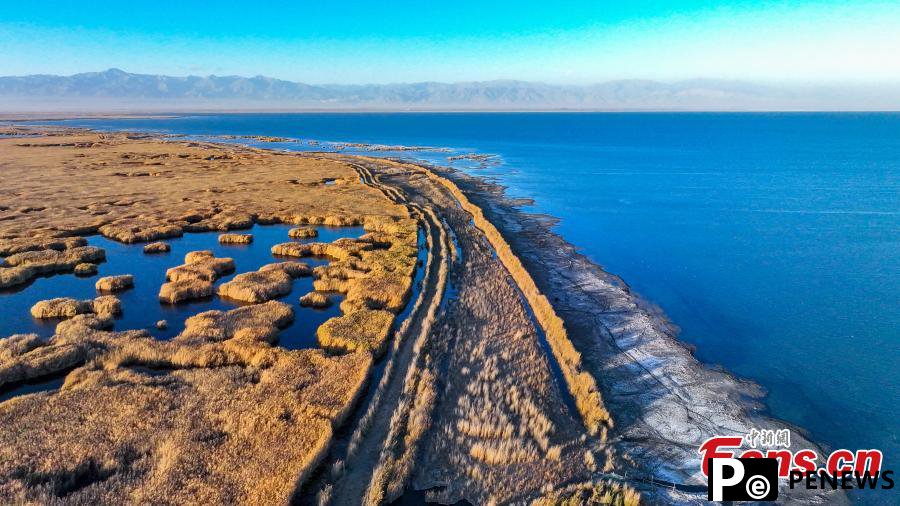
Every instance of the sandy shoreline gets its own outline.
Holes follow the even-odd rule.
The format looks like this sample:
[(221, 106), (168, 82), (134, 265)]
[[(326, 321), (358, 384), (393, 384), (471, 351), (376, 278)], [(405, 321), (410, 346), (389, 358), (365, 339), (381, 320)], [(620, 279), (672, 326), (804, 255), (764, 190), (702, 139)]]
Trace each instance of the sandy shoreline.
[[(651, 501), (696, 503), (706, 496), (692, 491), (701, 484), (697, 447), (710, 435), (746, 434), (752, 428), (778, 428), (787, 426), (762, 414), (759, 387), (699, 364), (660, 313), (630, 293), (622, 281), (604, 272), (552, 231), (549, 219), (521, 212), (516, 201), (505, 199), (502, 187), (451, 169), (330, 153), (278, 154), (286, 160), (317, 160), (347, 164), (357, 173), (359, 183), (379, 192), (395, 206), (404, 206), (425, 228), (430, 250), (423, 300), (394, 341), (386, 377), (378, 388), (385, 400), (372, 405), (372, 425), (360, 434), (355, 462), (341, 468), (331, 484), (321, 483), (336, 504), (350, 503), (361, 494), (371, 494), (379, 472), (389, 476), (381, 488), (385, 498), (397, 497), (407, 483), (416, 488), (432, 489), (433, 498), (451, 502), (464, 498), (477, 502), (535, 498), (545, 482), (558, 487), (575, 483), (629, 483)], [(539, 326), (526, 310), (539, 299), (526, 304), (508, 283), (522, 284), (509, 265), (497, 269), (504, 238), (563, 322), (581, 358), (572, 366), (553, 344), (553, 353), (541, 352)], [(550, 363), (585, 370), (600, 386), (603, 407), (612, 412), (612, 421), (601, 430), (606, 437), (589, 436), (579, 417), (595, 435), (599, 426), (565, 407), (559, 389), (570, 388), (583, 403), (570, 377), (553, 379)], [(494, 420), (478, 420), (478, 409), (460, 419), (459, 406), (475, 407), (487, 403), (521, 424), (533, 424), (534, 415), (550, 424), (515, 442), (522, 447), (512, 452), (484, 434), (484, 429), (458, 434), (459, 427), (493, 426)], [(437, 183), (442, 177), (458, 186), (502, 234), (500, 240), (474, 224), (458, 198)], [(481, 368), (492, 363), (508, 382), (487, 381), (483, 394), (466, 391), (471, 380), (457, 372)], [(198, 149), (231, 151), (250, 158), (266, 150), (211, 143), (194, 143)], [(530, 414), (526, 417), (519, 402), (495, 396), (512, 388), (521, 390)], [(343, 420), (363, 386), (349, 387), (347, 400), (335, 420)], [(792, 501), (818, 503), (822, 495), (790, 495)], [(683, 491), (652, 485), (650, 479), (683, 486)], [(510, 344), (528, 351), (524, 356), (510, 356), (507, 350)], [(337, 465), (320, 446), (315, 458)], [(795, 431), (794, 446), (813, 447)], [(602, 465), (583, 467), (588, 453)], [(544, 482), (532, 482), (523, 474), (527, 468)], [(846, 501), (843, 495), (827, 494), (828, 502)], [(422, 428), (413, 430), (412, 420), (428, 419)], [(407, 428), (394, 427), (398, 415)], [(496, 341), (485, 348), (485, 335)], [(434, 399), (422, 406), (417, 399)]]

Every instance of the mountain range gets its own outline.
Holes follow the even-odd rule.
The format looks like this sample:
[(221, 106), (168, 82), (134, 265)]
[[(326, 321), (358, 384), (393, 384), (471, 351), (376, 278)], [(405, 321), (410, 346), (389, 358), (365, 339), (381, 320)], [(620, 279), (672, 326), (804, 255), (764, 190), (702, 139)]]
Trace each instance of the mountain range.
[(264, 77), (218, 76), (172, 76), (128, 73), (117, 68), (100, 72), (88, 72), (69, 76), (37, 75), (0, 77), (0, 111), (13, 112), (46, 111), (186, 111), (223, 110), (246, 111), (337, 110), (709, 110), (900, 110), (900, 85), (864, 85), (846, 86), (804, 85), (780, 86), (728, 80), (696, 79), (665, 83), (646, 80), (619, 80), (590, 85), (560, 85), (511, 80), (447, 83), (433, 82), (350, 85), (335, 84), (315, 85)]

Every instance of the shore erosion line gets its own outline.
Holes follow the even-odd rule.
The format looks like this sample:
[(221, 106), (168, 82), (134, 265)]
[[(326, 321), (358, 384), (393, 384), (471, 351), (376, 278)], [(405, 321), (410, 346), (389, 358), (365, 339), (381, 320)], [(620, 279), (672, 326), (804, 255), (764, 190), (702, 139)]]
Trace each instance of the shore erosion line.
[[(653, 490), (648, 496), (674, 503), (694, 503), (698, 492), (705, 492), (705, 479), (700, 476), (699, 445), (708, 437), (719, 435), (744, 435), (752, 428), (791, 429), (793, 448), (811, 448), (824, 455), (823, 446), (810, 440), (805, 429), (772, 417), (758, 400), (765, 394), (761, 387), (717, 367), (706, 366), (694, 357), (692, 349), (677, 338), (677, 329), (659, 308), (632, 292), (622, 279), (609, 273), (552, 230), (557, 218), (522, 211), (520, 201), (505, 196), (505, 186), (459, 170), (396, 159), (396, 163), (410, 164), (447, 181), (480, 210), (485, 221), (501, 235), (506, 231), (518, 260), (532, 269), (536, 283), (554, 296), (557, 314), (565, 316), (571, 341), (586, 359), (582, 365), (602, 381), (605, 406), (615, 415), (616, 425), (611, 427), (609, 445), (616, 455), (617, 470), (594, 471), (592, 478), (629, 483), (644, 494)], [(844, 491), (789, 489), (782, 483), (780, 493), (794, 504), (845, 504), (849, 501)]]

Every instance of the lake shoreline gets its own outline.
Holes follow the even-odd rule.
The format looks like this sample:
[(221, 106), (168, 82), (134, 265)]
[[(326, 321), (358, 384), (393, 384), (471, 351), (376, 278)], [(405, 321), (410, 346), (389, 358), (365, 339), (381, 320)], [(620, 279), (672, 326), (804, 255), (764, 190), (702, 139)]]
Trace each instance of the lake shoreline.
[[(702, 485), (697, 449), (704, 439), (714, 435), (742, 435), (754, 428), (794, 428), (794, 445), (815, 448), (795, 428), (766, 416), (759, 386), (701, 364), (678, 338), (674, 327), (660, 310), (632, 293), (623, 280), (603, 270), (552, 230), (555, 218), (525, 213), (521, 208), (521, 200), (508, 199), (499, 184), (446, 167), (429, 166), (402, 160), (399, 165), (414, 166), (453, 183), (484, 212), (489, 224), (496, 226), (563, 320), (576, 348), (580, 351), (587, 371), (600, 383), (604, 403), (610, 410), (615, 424), (609, 431), (609, 444), (599, 441), (593, 445), (597, 453), (613, 448), (618, 464), (615, 476), (598, 472), (594, 479), (624, 476), (626, 480), (675, 484), (688, 488)], [(415, 180), (414, 172), (397, 177), (391, 160), (343, 154), (306, 152), (301, 157), (351, 161), (367, 165), (375, 174), (403, 179), (408, 186)], [(652, 486), (638, 487), (651, 498), (680, 502), (696, 502), (698, 493)], [(822, 499), (823, 495), (793, 490), (791, 500), (812, 503)], [(847, 501), (843, 494), (825, 494), (831, 502)], [(196, 147), (227, 147), (235, 144), (209, 142)], [(378, 177), (365, 184), (378, 189)], [(458, 218), (453, 227), (470, 227)], [(254, 146), (247, 151), (272, 151)], [(428, 482), (417, 477), (413, 484)], [(152, 134), (145, 137), (167, 138)]]
[[(497, 226), (564, 320), (571, 336), (603, 391), (605, 403), (617, 424), (610, 432), (610, 440), (634, 467), (626, 472), (631, 476), (689, 487), (706, 484), (699, 472), (700, 462), (698, 448), (706, 438), (718, 435), (745, 435), (752, 429), (791, 429), (792, 449), (811, 448), (823, 455), (828, 448), (810, 440), (805, 429), (772, 417), (765, 403), (765, 391), (760, 385), (734, 375), (721, 367), (703, 363), (693, 356), (693, 347), (678, 338), (678, 328), (659, 307), (631, 291), (625, 280), (606, 271), (552, 229), (559, 219), (522, 210), (521, 200), (506, 197), (506, 187), (497, 182), (453, 168), (428, 165), (428, 169), (453, 181), (474, 202), (481, 207), (490, 221)], [(841, 492), (827, 494), (783, 490), (796, 503), (816, 503), (824, 498), (832, 504), (848, 503), (848, 498)], [(691, 501), (691, 494), (672, 491), (667, 499)], [(597, 310), (595, 326), (585, 322), (586, 315)]]

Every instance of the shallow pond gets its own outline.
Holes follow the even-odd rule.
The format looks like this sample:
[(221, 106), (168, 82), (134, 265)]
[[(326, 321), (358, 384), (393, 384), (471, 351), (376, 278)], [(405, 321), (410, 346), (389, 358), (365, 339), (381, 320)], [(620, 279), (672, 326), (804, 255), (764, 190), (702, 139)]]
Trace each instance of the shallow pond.
[[(254, 271), (267, 264), (282, 261), (301, 261), (311, 266), (327, 264), (328, 258), (308, 258), (298, 259), (272, 256), (271, 249), (273, 245), (285, 242), (331, 242), (340, 238), (355, 238), (365, 233), (362, 227), (339, 227), (317, 226), (318, 238), (293, 239), (288, 236), (289, 225), (255, 225), (252, 229), (236, 232), (253, 234), (253, 243), (246, 245), (222, 245), (218, 243), (219, 232), (189, 233), (182, 237), (165, 240), (171, 245), (171, 252), (159, 254), (143, 254), (144, 243), (123, 244), (98, 236), (88, 237), (88, 244), (106, 249), (106, 262), (99, 264), (98, 275), (79, 277), (70, 273), (38, 278), (28, 285), (0, 291), (0, 304), (3, 308), (3, 317), (0, 321), (0, 337), (20, 333), (36, 333), (45, 337), (53, 335), (58, 319), (39, 320), (31, 317), (30, 309), (37, 301), (59, 297), (90, 299), (99, 295), (94, 286), (97, 279), (104, 276), (134, 274), (134, 288), (116, 293), (122, 302), (123, 312), (115, 321), (113, 330), (145, 329), (158, 339), (171, 339), (183, 330), (185, 319), (200, 312), (211, 310), (229, 310), (246, 304), (214, 296), (173, 305), (158, 302), (159, 287), (165, 282), (165, 270), (182, 264), (186, 253), (198, 250), (212, 250), (216, 257), (229, 257), (235, 259), (236, 271), (219, 279), (216, 286), (233, 278), (236, 274)], [(315, 331), (324, 321), (339, 314), (340, 294), (333, 294), (334, 305), (324, 310), (299, 306), (298, 298), (312, 290), (313, 277), (302, 277), (294, 280), (291, 292), (279, 299), (293, 306), (295, 313), (294, 322), (279, 334), (279, 345), (289, 349), (316, 347)], [(164, 319), (169, 325), (164, 329), (157, 329), (155, 323)]]

